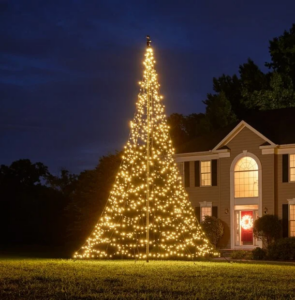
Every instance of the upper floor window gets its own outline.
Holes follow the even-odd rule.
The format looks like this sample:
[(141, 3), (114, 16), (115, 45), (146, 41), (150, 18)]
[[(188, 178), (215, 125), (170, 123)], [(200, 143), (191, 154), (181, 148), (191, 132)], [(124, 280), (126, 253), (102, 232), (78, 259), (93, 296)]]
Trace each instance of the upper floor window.
[(211, 161), (201, 161), (201, 186), (211, 186)]
[(252, 157), (246, 156), (240, 159), (236, 164), (234, 170), (234, 178), (235, 198), (258, 197), (258, 164)]
[(290, 157), (290, 181), (295, 181), (295, 154), (291, 154)]

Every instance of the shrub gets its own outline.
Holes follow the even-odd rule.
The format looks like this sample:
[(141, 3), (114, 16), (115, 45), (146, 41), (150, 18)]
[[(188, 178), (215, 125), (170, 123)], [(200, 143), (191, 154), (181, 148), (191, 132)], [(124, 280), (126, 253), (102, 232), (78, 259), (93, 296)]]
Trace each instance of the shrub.
[(265, 259), (267, 254), (266, 250), (259, 247), (258, 247), (252, 250), (252, 256), (254, 260), (261, 260)]
[(251, 251), (243, 250), (235, 250), (237, 251), (232, 251), (230, 255), (231, 258), (234, 259), (252, 259), (252, 253)]
[(205, 219), (202, 223), (201, 221), (201, 225), (207, 237), (211, 243), (212, 244), (216, 247), (219, 240), (222, 237), (224, 229), (223, 225), (221, 220), (212, 216), (205, 216)]
[(280, 239), (275, 242), (268, 247), (268, 258), (275, 260), (295, 260), (295, 237), (289, 237), (291, 238), (286, 238)]
[(276, 215), (265, 215), (255, 220), (253, 229), (254, 235), (255, 237), (260, 239), (267, 244), (267, 246), (271, 244), (274, 241), (280, 238), (281, 237), (282, 227), (281, 223)]

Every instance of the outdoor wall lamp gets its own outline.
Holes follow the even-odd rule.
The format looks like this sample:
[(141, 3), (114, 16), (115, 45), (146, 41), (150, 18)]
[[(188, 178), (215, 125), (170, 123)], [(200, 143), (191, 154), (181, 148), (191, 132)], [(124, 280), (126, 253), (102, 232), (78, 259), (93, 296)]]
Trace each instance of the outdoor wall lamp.
[(225, 209), (225, 212), (223, 213), (228, 214), (228, 209)]
[(264, 209), (264, 214), (268, 214), (267, 213), (268, 210), (266, 206)]

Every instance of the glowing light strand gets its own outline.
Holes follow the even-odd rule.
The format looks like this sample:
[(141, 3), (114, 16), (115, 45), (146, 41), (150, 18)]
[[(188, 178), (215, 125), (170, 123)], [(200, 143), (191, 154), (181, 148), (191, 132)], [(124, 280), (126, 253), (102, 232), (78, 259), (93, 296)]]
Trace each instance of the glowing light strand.
[[(195, 217), (193, 209), (183, 186), (179, 171), (173, 157), (174, 151), (169, 134), (169, 130), (162, 102), (163, 97), (159, 95), (159, 85), (156, 72), (154, 67), (155, 61), (152, 47), (147, 47), (145, 54), (143, 80), (139, 83), (140, 91), (136, 105), (136, 112), (134, 118), (130, 123), (130, 136), (125, 146), (121, 164), (104, 211), (93, 232), (81, 249), (74, 254), (74, 258), (124, 258), (143, 259), (184, 258), (191, 259), (208, 254), (218, 255), (203, 233)], [(147, 212), (149, 216), (149, 223), (146, 222)], [(150, 119), (147, 118), (148, 108)], [(149, 143), (150, 151), (146, 150)], [(146, 175), (149, 167), (149, 176)], [(151, 143), (146, 139), (150, 138)]]
[(246, 230), (248, 230), (252, 228), (253, 228), (253, 218), (249, 215), (244, 215), (241, 220), (241, 227)]

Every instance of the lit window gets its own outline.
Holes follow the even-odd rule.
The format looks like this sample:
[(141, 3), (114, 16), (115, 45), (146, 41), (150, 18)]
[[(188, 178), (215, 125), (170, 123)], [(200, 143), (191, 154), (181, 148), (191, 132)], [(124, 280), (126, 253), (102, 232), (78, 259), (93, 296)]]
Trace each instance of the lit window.
[(290, 223), (290, 235), (291, 237), (295, 237), (295, 205), (289, 205), (289, 209)]
[(290, 155), (290, 181), (295, 181), (295, 154), (291, 154), (293, 155)]
[(201, 161), (201, 186), (211, 186), (211, 161)]
[(201, 207), (201, 221), (204, 221), (205, 220), (205, 216), (212, 216), (212, 207)]
[(258, 166), (255, 160), (251, 157), (245, 156), (238, 161), (235, 167), (234, 172), (235, 198), (258, 197)]

